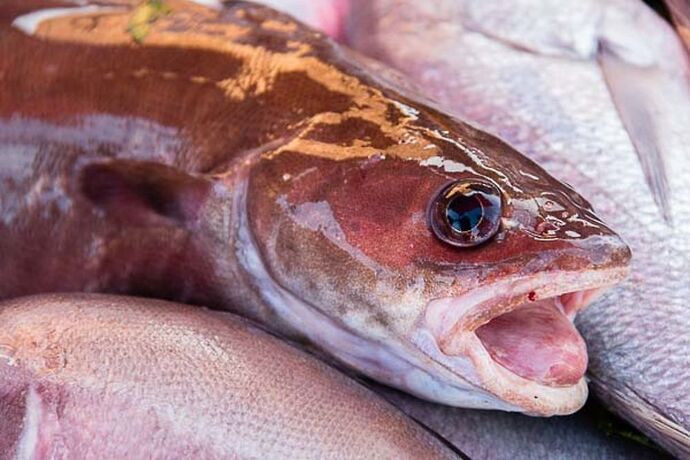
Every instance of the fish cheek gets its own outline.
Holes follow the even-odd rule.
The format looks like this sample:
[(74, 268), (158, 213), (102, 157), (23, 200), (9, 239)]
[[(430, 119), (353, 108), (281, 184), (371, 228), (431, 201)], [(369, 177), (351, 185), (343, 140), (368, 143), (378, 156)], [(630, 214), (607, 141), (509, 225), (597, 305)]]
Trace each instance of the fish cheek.
[[(384, 277), (404, 286), (420, 275), (457, 273), (462, 267), (475, 266), (494, 267), (525, 252), (521, 245), (526, 242), (506, 229), (499, 233), (500, 237), (475, 248), (456, 248), (438, 239), (429, 228), (427, 213), (429, 203), (440, 189), (454, 179), (419, 166), (418, 162), (391, 158), (365, 158), (335, 161), (283, 153), (255, 169), (250, 185), (249, 212), (255, 236), (271, 261), (272, 268), (281, 270), (279, 277), (290, 282), (300, 278), (305, 284), (292, 288), (318, 293), (319, 289), (344, 292), (342, 299), (353, 294), (345, 294), (345, 289), (356, 288), (364, 291)], [(351, 286), (339, 286), (339, 281), (352, 279)], [(319, 302), (336, 302), (334, 298), (320, 298)], [(360, 301), (373, 305), (375, 300)]]
[(280, 283), (302, 298), (334, 317), (345, 319), (350, 316), (365, 317), (372, 321), (381, 322), (385, 320), (379, 307), (380, 299), (374, 295), (374, 288), (377, 281), (377, 267), (359, 257), (357, 253), (346, 246), (340, 245), (327, 233), (306, 228), (294, 221), (284, 221), (277, 231), (276, 242), (272, 252), (266, 255), (268, 261)]
[(385, 321), (377, 306), (381, 300), (372, 293), (381, 267), (348, 240), (330, 204), (331, 194), (342, 186), (348, 166), (342, 162), (306, 158), (300, 155), (282, 154), (278, 157), (260, 163), (252, 173), (248, 189), (248, 213), (252, 232), (269, 271), (275, 280), (301, 298), (340, 318), (353, 314), (363, 315), (373, 321)]

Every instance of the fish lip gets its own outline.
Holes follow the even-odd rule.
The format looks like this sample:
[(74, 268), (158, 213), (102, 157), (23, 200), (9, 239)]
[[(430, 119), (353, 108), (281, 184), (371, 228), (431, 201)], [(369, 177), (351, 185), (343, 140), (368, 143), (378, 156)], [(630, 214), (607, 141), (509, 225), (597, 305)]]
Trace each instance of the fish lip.
[[(585, 402), (588, 391), (584, 375), (577, 383), (570, 385), (554, 386), (523, 378), (504, 367), (493, 359), (477, 335), (476, 330), (482, 325), (531, 301), (547, 299), (577, 292), (600, 293), (626, 278), (629, 272), (629, 266), (618, 267), (572, 272), (547, 272), (521, 277), (512, 277), (494, 282), (461, 295), (434, 299), (428, 302), (423, 321), (423, 329), (427, 330), (435, 341), (435, 358), (461, 378), (476, 387), (490, 394), (499, 401), (513, 405), (532, 415), (545, 416), (569, 414), (579, 409)], [(571, 309), (567, 316), (572, 321), (576, 313), (587, 306), (595, 296), (587, 296), (585, 301)], [(428, 346), (425, 353), (429, 354)]]

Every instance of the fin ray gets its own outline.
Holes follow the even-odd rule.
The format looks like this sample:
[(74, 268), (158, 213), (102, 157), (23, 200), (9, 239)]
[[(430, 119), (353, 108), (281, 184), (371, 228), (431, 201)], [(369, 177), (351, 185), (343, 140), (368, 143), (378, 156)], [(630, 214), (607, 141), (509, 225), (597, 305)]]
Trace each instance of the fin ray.
[(657, 102), (653, 90), (655, 68), (642, 67), (626, 62), (604, 44), (600, 47), (599, 60), (607, 85), (624, 126), (635, 148), (649, 188), (664, 220), (670, 225), (672, 224), (671, 195), (666, 166), (655, 114)]

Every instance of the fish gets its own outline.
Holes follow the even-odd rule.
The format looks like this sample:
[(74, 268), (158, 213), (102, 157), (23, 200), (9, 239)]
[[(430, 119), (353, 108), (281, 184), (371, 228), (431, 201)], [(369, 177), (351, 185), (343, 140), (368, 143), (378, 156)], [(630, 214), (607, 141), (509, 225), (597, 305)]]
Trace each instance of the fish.
[(178, 1), (142, 5), (119, 1), (70, 4), (40, 0), (0, 3), (0, 299), (52, 292), (93, 292), (158, 298), (235, 312), (372, 379), (426, 399), (450, 405), (523, 412), (539, 416), (572, 413), (586, 401), (586, 347), (571, 318), (593, 298), (628, 275), (631, 250), (579, 194), (513, 148), (484, 132), (409, 96), (397, 80), (320, 33), (266, 7), (241, 2), (226, 4)]
[(313, 357), (236, 315), (153, 299), (80, 293), (40, 295), (16, 298), (0, 304), (0, 458), (224, 458), (415, 458), (461, 459), (436, 438), (367, 389)]
[(686, 311), (690, 289), (690, 196), (686, 193), (690, 171), (690, 102), (688, 57), (672, 28), (644, 4), (636, 1), (584, 1), (566, 5), (562, 2), (525, 0), (520, 2), (476, 1), (395, 2), (383, 1), (351, 2), (351, 16), (346, 18), (347, 42), (357, 50), (386, 63), (412, 80), (416, 88), (449, 112), (497, 136), (538, 162), (549, 172), (577, 189), (630, 246), (633, 254), (631, 276), (580, 313), (576, 323), (586, 341), (589, 355), (588, 379), (591, 387), (603, 403), (679, 458), (690, 456), (690, 321)]

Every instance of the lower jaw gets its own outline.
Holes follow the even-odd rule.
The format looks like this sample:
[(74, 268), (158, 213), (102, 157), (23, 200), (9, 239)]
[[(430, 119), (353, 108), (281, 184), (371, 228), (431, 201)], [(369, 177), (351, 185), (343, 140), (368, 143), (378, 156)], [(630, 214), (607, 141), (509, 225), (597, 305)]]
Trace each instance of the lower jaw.
[(568, 415), (580, 409), (584, 404), (587, 398), (588, 390), (584, 376), (566, 385), (550, 385), (521, 376), (496, 361), (486, 349), (482, 342), (476, 334), (467, 337), (465, 354), (473, 364), (479, 385), (500, 399), (520, 408), (526, 414), (538, 416)]
[[(588, 394), (587, 385), (583, 377), (573, 385), (561, 386), (552, 386), (544, 385), (520, 376), (494, 361), (477, 335), (471, 332), (463, 335), (460, 339), (462, 349), (450, 354), (440, 349), (430, 329), (420, 328), (412, 335), (412, 340), (419, 350), (436, 363), (436, 374), (444, 375), (445, 385), (462, 390), (454, 393), (444, 392), (430, 399), (429, 395), (418, 394), (418, 396), (451, 406), (519, 412), (535, 416), (567, 415), (576, 411), (584, 405)], [(447, 372), (440, 373), (437, 367), (442, 367)]]
[(534, 301), (528, 301), (478, 327), (468, 334), (466, 350), (476, 364), (478, 372), (494, 393), (501, 394), (525, 408), (526, 412), (538, 415), (548, 415), (574, 412), (584, 404), (587, 394), (587, 386), (584, 378), (588, 360), (586, 344), (572, 322), (577, 310), (581, 309), (592, 297), (590, 290)]
[[(620, 272), (566, 275), (536, 280), (512, 280), (482, 293), (471, 293), (463, 297), (441, 299), (428, 304), (425, 328), (435, 339), (433, 357), (457, 374), (466, 376), (469, 383), (488, 392), (498, 401), (510, 404), (531, 415), (547, 416), (569, 414), (579, 409), (586, 401), (587, 387), (584, 375), (587, 364), (587, 353), (584, 341), (572, 323), (575, 313), (586, 306), (603, 288), (624, 277), (625, 271)], [(564, 294), (559, 286), (582, 286), (580, 291)], [(507, 296), (497, 302), (494, 297), (502, 291)], [(429, 354), (428, 341), (425, 353)], [(542, 288), (529, 289), (537, 285)]]
[(587, 396), (587, 387), (584, 377), (587, 365), (587, 353), (585, 343), (569, 319), (557, 307), (554, 298), (531, 304), (524, 304), (495, 318), (479, 327), (459, 334), (454, 338), (451, 349), (442, 350), (448, 355), (467, 357), (473, 366), (477, 383), (492, 394), (503, 400), (521, 408), (525, 413), (541, 416), (562, 415), (574, 412), (584, 404)]

